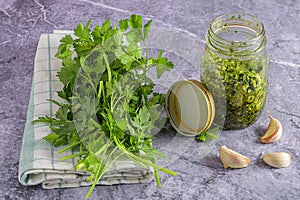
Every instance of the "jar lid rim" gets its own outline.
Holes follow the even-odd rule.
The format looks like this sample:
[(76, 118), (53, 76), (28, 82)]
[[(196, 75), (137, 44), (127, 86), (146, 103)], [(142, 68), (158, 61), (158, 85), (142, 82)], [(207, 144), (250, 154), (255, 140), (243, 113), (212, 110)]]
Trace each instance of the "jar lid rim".
[[(183, 80), (173, 83), (173, 84), (168, 91), (166, 99), (166, 107), (167, 115), (169, 116), (172, 127), (178, 132), (183, 135), (188, 136), (194, 136), (199, 134), (203, 131), (207, 130), (211, 125), (213, 121), (215, 114), (215, 108), (214, 101), (211, 95), (208, 91), (203, 84), (195, 80)], [(181, 109), (188, 107), (193, 109), (191, 115), (183, 114), (185, 112)], [(188, 93), (187, 90), (191, 91), (190, 95), (180, 97), (180, 95), (185, 95)], [(187, 104), (191, 102), (198, 102), (194, 105)], [(194, 122), (198, 125), (195, 127), (193, 123)], [(189, 120), (193, 121), (191, 124)]]

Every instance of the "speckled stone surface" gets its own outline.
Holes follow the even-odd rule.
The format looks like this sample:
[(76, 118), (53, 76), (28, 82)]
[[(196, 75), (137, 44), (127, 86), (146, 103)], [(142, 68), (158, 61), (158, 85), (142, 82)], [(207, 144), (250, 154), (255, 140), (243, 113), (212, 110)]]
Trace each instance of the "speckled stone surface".
[[(258, 1), (189, 0), (141, 1), (136, 0), (126, 1), (67, 0), (63, 1), (55, 0), (0, 0), (0, 136), (0, 199), (30, 199), (34, 200), (51, 199), (83, 199), (89, 188), (87, 187), (67, 189), (43, 190), (40, 186), (25, 187), (19, 184), (17, 177), (19, 158), (32, 78), (34, 56), (40, 33), (50, 33), (55, 29), (72, 29), (80, 22), (86, 22), (88, 18), (94, 19), (94, 23), (101, 23), (108, 17), (115, 23), (121, 18), (128, 17), (130, 13), (135, 13), (154, 20), (153, 26), (164, 28), (170, 28), (188, 37), (200, 41), (204, 39), (210, 20), (219, 14), (231, 12), (249, 13), (258, 17), (265, 24), (268, 40), (267, 49), (271, 58), (271, 65), (269, 69), (269, 92), (265, 109), (259, 120), (249, 128), (236, 131), (224, 131), (219, 141), (210, 148), (210, 153), (201, 160), (196, 153), (201, 144), (193, 142), (189, 144), (187, 151), (181, 152), (179, 157), (168, 167), (178, 172), (176, 178), (161, 173), (163, 188), (157, 188), (154, 181), (147, 184), (104, 186), (97, 186), (90, 199), (300, 199), (300, 68), (300, 1), (282, 1), (278, 0)], [(218, 156), (219, 145), (225, 145), (249, 157), (253, 161), (248, 168), (236, 170), (228, 170), (223, 168)], [(267, 111), (271, 112), (273, 116), (281, 120), (283, 127), (283, 136), (278, 142), (268, 145), (260, 145), (259, 138), (268, 125)], [(274, 169), (267, 166), (261, 161), (260, 156), (263, 151), (267, 152), (282, 151), (289, 152), (292, 156), (292, 162), (289, 168), (281, 169)], [(177, 57), (170, 53), (169, 57), (177, 66), (181, 66), (181, 71), (189, 76), (193, 76), (187, 65), (181, 63)]]

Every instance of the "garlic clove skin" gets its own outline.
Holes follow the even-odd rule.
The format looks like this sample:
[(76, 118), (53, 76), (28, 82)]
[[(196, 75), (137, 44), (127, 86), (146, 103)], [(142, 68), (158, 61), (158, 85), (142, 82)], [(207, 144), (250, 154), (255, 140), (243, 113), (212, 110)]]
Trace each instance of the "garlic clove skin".
[(275, 118), (273, 118), (270, 114), (269, 116), (270, 120), (268, 128), (264, 135), (260, 138), (261, 142), (264, 143), (271, 143), (276, 141), (280, 139), (282, 135), (282, 126), (279, 120)]
[(268, 165), (277, 168), (284, 168), (289, 166), (291, 162), (291, 158), (290, 154), (289, 154), (285, 152), (274, 152), (276, 153), (264, 154), (262, 155), (263, 159), (263, 161)]
[(224, 168), (229, 168), (227, 167), (234, 168), (242, 168), (247, 167), (250, 162), (250, 159), (230, 149), (225, 146), (221, 146), (220, 149), (220, 158), (223, 164)]

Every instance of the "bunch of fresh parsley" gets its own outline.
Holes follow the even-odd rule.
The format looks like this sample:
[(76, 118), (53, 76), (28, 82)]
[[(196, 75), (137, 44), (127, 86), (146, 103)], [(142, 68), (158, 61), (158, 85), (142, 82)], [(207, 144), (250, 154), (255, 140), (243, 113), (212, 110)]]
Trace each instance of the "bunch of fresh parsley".
[(142, 17), (137, 15), (131, 15), (129, 19), (120, 20), (119, 27), (111, 25), (108, 19), (100, 26), (95, 26), (93, 30), (90, 29), (90, 19), (85, 26), (81, 22), (74, 31), (75, 36), (67, 35), (61, 39), (56, 57), (62, 60), (62, 66), (57, 75), (64, 86), (62, 90), (57, 93), (63, 102), (51, 101), (59, 106), (55, 116), (40, 117), (36, 122), (48, 123), (52, 133), (43, 138), (55, 146), (66, 146), (59, 153), (72, 149), (74, 153), (62, 159), (78, 158), (75, 170), (83, 170), (91, 173), (89, 180), (94, 182), (87, 195), (88, 198), (96, 184), (115, 161), (121, 156), (125, 156), (139, 164), (153, 167), (156, 179), (157, 185), (160, 186), (157, 170), (176, 175), (173, 171), (156, 165), (157, 156), (164, 156), (152, 146), (153, 135), (152, 130), (163, 123), (160, 106), (164, 106), (165, 95), (153, 92), (154, 84), (147, 75), (147, 71), (155, 66), (158, 79), (164, 72), (173, 68), (173, 64), (159, 52), (157, 58), (150, 58), (146, 43), (152, 20), (143, 25)]

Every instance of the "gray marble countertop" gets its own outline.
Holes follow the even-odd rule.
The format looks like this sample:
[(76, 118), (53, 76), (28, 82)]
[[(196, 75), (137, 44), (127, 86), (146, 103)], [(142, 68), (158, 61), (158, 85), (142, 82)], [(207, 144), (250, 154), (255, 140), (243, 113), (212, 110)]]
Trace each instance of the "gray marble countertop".
[[(300, 1), (261, 0), (257, 1), (190, 0), (186, 1), (174, 0), (158, 1), (150, 0), (142, 1), (134, 0), (130, 1), (120, 0), (116, 1), (102, 0), (67, 0), (63, 1), (55, 0), (1, 0), (0, 5), (0, 100), (0, 178), (0, 199), (30, 199), (34, 200), (51, 199), (83, 199), (89, 188), (85, 187), (68, 189), (45, 190), (38, 186), (24, 187), (18, 183), (18, 168), (22, 139), (30, 93), (36, 47), (41, 33), (50, 33), (57, 29), (71, 30), (80, 22), (85, 22), (90, 18), (94, 19), (95, 23), (102, 23), (106, 18), (110, 18), (113, 23), (117, 23), (119, 19), (127, 17), (132, 13), (140, 14), (147, 19), (153, 19), (153, 26), (172, 29), (190, 38), (201, 41), (204, 37), (211, 20), (218, 14), (235, 12), (248, 13), (256, 16), (264, 23), (268, 39), (267, 50), (271, 58), (271, 64), (269, 70), (269, 91), (266, 105), (261, 117), (255, 124), (246, 129), (235, 131), (224, 131), (218, 142), (211, 148), (211, 152), (204, 158), (199, 158), (195, 150), (202, 144), (193, 143), (189, 147), (169, 168), (178, 172), (176, 178), (161, 173), (163, 188), (156, 188), (155, 181), (145, 184), (106, 186), (97, 186), (90, 199), (300, 199), (300, 68)], [(223, 144), (246, 155), (253, 161), (248, 168), (236, 170), (223, 169), (218, 156), (218, 147)], [(267, 111), (280, 120), (283, 126), (283, 136), (278, 142), (268, 145), (261, 145), (258, 139), (268, 124)], [(275, 169), (266, 166), (259, 157), (262, 151), (268, 152), (281, 151), (289, 152), (292, 156), (292, 162), (289, 168)], [(180, 61), (170, 54), (170, 58), (177, 66), (181, 65)], [(181, 70), (189, 75), (189, 68), (182, 64)]]

